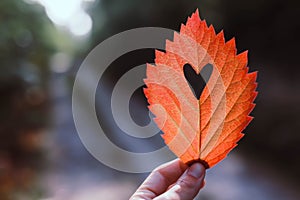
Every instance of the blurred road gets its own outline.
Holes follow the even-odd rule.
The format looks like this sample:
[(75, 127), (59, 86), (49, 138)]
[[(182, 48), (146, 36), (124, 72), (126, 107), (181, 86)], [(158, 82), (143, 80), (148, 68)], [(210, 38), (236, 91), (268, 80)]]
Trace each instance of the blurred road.
[[(63, 75), (54, 74), (51, 83), (51, 88), (54, 105), (53, 116), (53, 127), (47, 143), (49, 151), (49, 160), (51, 164), (42, 180), (43, 183), (49, 191), (47, 200), (60, 200), (64, 199), (75, 200), (97, 200), (101, 199), (112, 200), (128, 199), (137, 187), (146, 176), (146, 174), (137, 175), (118, 172), (105, 166), (91, 156), (84, 147), (79, 138), (75, 129), (71, 111), (71, 91)], [(212, 169), (208, 170), (206, 178), (206, 186), (200, 193), (196, 199), (207, 200), (233, 200), (237, 199), (244, 200), (282, 200), (280, 199), (296, 200), (300, 198), (300, 191), (294, 186), (282, 177), (280, 173), (272, 170), (271, 166), (265, 166), (257, 162), (251, 162), (241, 155), (235, 154), (236, 150), (222, 162)]]

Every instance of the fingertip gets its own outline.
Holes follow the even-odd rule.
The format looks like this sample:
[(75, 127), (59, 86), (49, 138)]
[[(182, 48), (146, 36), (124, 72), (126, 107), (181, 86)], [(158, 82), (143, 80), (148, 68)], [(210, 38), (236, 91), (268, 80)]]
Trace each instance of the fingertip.
[(188, 175), (192, 176), (197, 179), (202, 178), (200, 177), (204, 177), (205, 172), (205, 168), (202, 164), (198, 163), (194, 163), (188, 170), (188, 172), (187, 170)]

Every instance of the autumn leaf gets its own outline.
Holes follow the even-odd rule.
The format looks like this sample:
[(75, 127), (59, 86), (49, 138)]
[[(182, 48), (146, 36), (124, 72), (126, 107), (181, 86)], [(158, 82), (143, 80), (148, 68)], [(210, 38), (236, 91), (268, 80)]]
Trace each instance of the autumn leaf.
[[(256, 80), (257, 72), (248, 73), (247, 60), (247, 51), (237, 55), (235, 42), (234, 38), (227, 42), (225, 41), (223, 32), (216, 34), (212, 25), (208, 27), (205, 21), (200, 19), (198, 9), (192, 16), (188, 18), (186, 25), (182, 25), (179, 33), (175, 32), (173, 41), (166, 40), (166, 52), (156, 51), (155, 65), (147, 64), (147, 78), (144, 80), (147, 87), (144, 91), (149, 103), (149, 109), (155, 116), (155, 121), (164, 134), (162, 136), (165, 142), (168, 146), (181, 160), (187, 164), (200, 161), (208, 168), (213, 166), (224, 158), (236, 146), (238, 141), (243, 137), (242, 131), (252, 119), (249, 115), (255, 105), (253, 102), (257, 94), (255, 90), (257, 86)], [(202, 72), (209, 63), (212, 67), (212, 71), (201, 94), (200, 99), (195, 96), (184, 74), (184, 66), (191, 66), (197, 75), (200, 71), (205, 80)]]

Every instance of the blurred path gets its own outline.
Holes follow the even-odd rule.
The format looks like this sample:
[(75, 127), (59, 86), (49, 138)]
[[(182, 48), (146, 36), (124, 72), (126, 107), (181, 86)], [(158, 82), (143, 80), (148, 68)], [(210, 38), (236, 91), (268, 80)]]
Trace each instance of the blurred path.
[[(71, 110), (71, 88), (68, 88), (65, 78), (61, 75), (55, 74), (50, 85), (54, 104), (53, 117), (54, 121), (52, 132), (49, 139), (49, 159), (53, 166), (49, 170), (44, 179), (46, 186), (50, 191), (48, 200), (60, 200), (64, 199), (73, 200), (97, 200), (101, 199), (110, 200), (117, 200), (128, 199), (129, 197), (145, 177), (145, 175), (139, 175), (122, 173), (109, 168), (105, 166), (91, 156), (86, 150), (80, 141), (74, 126)], [(270, 200), (296, 200), (300, 199), (298, 188), (290, 183), (271, 169), (256, 162), (251, 163), (236, 154), (231, 154), (223, 162), (207, 172), (206, 182), (206, 186), (199, 195), (197, 199), (206, 200)]]
[(300, 199), (300, 192), (297, 187), (287, 180), (280, 174), (269, 166), (263, 166), (257, 159), (253, 162), (248, 161), (246, 157), (242, 157), (242, 155), (238, 155), (233, 152), (224, 160), (213, 168), (207, 171), (206, 186), (198, 196), (198, 199), (205, 200), (255, 200), (295, 200)]
[[(50, 150), (48, 155), (51, 165), (45, 176), (46, 176), (44, 181), (47, 188), (50, 190), (49, 195), (49, 199), (57, 200), (66, 199), (70, 200), (85, 199), (91, 200), (98, 199), (100, 194), (108, 197), (104, 199), (118, 199), (117, 196), (129, 197), (129, 196), (136, 186), (136, 181), (140, 182), (146, 176), (140, 175), (134, 175), (122, 173), (109, 168), (98, 161), (87, 151), (81, 142), (75, 128), (72, 115), (71, 94), (71, 88), (69, 86), (65, 76), (58, 74), (54, 74), (51, 81), (50, 86), (51, 95), (53, 103), (53, 111), (52, 115), (53, 121), (53, 126), (47, 140), (48, 149)], [(111, 196), (107, 194), (111, 192)]]

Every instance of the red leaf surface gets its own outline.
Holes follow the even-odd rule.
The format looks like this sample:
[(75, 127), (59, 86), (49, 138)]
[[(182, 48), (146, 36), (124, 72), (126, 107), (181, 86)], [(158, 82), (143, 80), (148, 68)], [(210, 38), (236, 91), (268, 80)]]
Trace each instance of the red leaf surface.
[[(174, 32), (174, 41), (166, 41), (166, 52), (156, 51), (155, 65), (147, 64), (147, 77), (145, 81), (147, 87), (144, 91), (149, 103), (149, 108), (156, 117), (155, 121), (164, 134), (162, 136), (165, 142), (172, 151), (185, 163), (190, 163), (200, 161), (208, 168), (213, 166), (221, 160), (236, 146), (238, 141), (243, 137), (242, 131), (252, 119), (249, 115), (255, 105), (253, 102), (257, 94), (255, 90), (257, 86), (256, 80), (257, 72), (252, 73), (248, 73), (247, 60), (247, 51), (237, 55), (235, 42), (234, 38), (227, 42), (225, 42), (223, 31), (217, 34), (212, 26), (208, 27), (205, 21), (200, 19), (198, 9), (192, 16), (188, 18), (186, 25), (182, 25), (179, 33)], [(213, 71), (199, 99), (195, 97), (184, 75), (183, 65), (190, 64), (197, 74), (209, 63), (213, 66)]]

